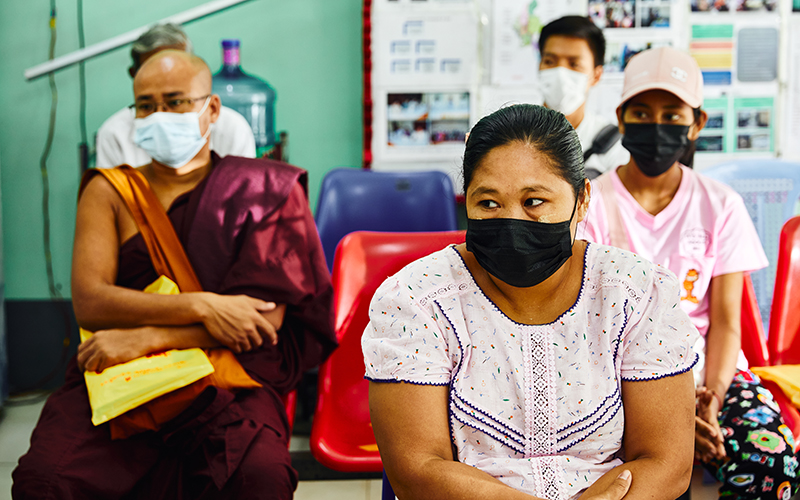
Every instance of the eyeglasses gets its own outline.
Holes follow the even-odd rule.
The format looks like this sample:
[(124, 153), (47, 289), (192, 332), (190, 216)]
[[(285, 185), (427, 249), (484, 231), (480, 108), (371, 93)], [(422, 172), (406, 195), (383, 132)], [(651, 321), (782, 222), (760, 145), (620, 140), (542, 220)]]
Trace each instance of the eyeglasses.
[(167, 111), (177, 113), (184, 113), (192, 111), (193, 105), (196, 101), (207, 99), (211, 94), (195, 98), (176, 98), (168, 99), (162, 102), (152, 101), (145, 101), (134, 103), (128, 107), (135, 110), (137, 117), (143, 117), (151, 114), (161, 108)]

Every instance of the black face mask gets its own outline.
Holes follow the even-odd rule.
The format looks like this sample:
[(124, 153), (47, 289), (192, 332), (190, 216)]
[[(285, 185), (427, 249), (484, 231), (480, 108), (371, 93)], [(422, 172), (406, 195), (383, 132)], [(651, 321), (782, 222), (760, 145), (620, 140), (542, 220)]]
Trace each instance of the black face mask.
[(625, 133), (622, 140), (622, 144), (631, 154), (640, 170), (649, 177), (656, 177), (664, 173), (677, 161), (683, 156), (690, 144), (688, 137), (689, 126), (660, 124), (641, 124), (625, 123)]
[(519, 219), (467, 219), (466, 249), (473, 253), (480, 265), (493, 276), (514, 287), (532, 287), (542, 282), (554, 274), (568, 259), (572, 254), (572, 242), (570, 228), (571, 216), (569, 220), (553, 224)]

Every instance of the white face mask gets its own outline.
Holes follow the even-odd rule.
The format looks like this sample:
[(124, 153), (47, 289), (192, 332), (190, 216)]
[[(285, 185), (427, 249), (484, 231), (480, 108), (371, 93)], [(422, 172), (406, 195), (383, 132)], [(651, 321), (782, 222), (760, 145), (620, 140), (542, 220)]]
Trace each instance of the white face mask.
[(210, 101), (210, 95), (200, 112), (175, 113), (169, 112), (156, 112), (144, 118), (135, 118), (134, 123), (135, 129), (134, 142), (145, 151), (152, 158), (162, 164), (176, 169), (181, 168), (194, 158), (204, 146), (211, 131), (210, 124), (205, 136), (200, 133), (199, 117), (204, 113)]
[(560, 66), (554, 68), (539, 70), (540, 89), (544, 97), (544, 101), (548, 108), (558, 111), (568, 116), (574, 112), (585, 102), (589, 78), (586, 74), (575, 71)]

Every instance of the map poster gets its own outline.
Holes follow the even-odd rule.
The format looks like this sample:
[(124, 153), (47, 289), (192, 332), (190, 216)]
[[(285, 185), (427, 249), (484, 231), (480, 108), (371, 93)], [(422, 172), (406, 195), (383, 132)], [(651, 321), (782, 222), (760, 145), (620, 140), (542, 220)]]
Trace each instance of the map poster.
[(496, 85), (531, 85), (537, 82), (539, 58), (538, 36), (542, 27), (551, 21), (569, 14), (586, 16), (586, 2), (578, 0), (561, 0), (557, 1), (539, 0), (493, 0), (492, 33), (491, 82)]

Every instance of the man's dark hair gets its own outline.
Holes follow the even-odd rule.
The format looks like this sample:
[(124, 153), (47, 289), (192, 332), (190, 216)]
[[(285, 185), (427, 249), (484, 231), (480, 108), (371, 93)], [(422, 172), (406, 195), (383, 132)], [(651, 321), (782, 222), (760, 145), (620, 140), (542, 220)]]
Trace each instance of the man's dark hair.
[(586, 41), (593, 55), (595, 68), (604, 64), (606, 42), (601, 29), (596, 26), (589, 17), (577, 16), (572, 16), (565, 16), (551, 22), (544, 26), (540, 32), (539, 45), (540, 55), (543, 50), (549, 37), (556, 35), (578, 38)]

